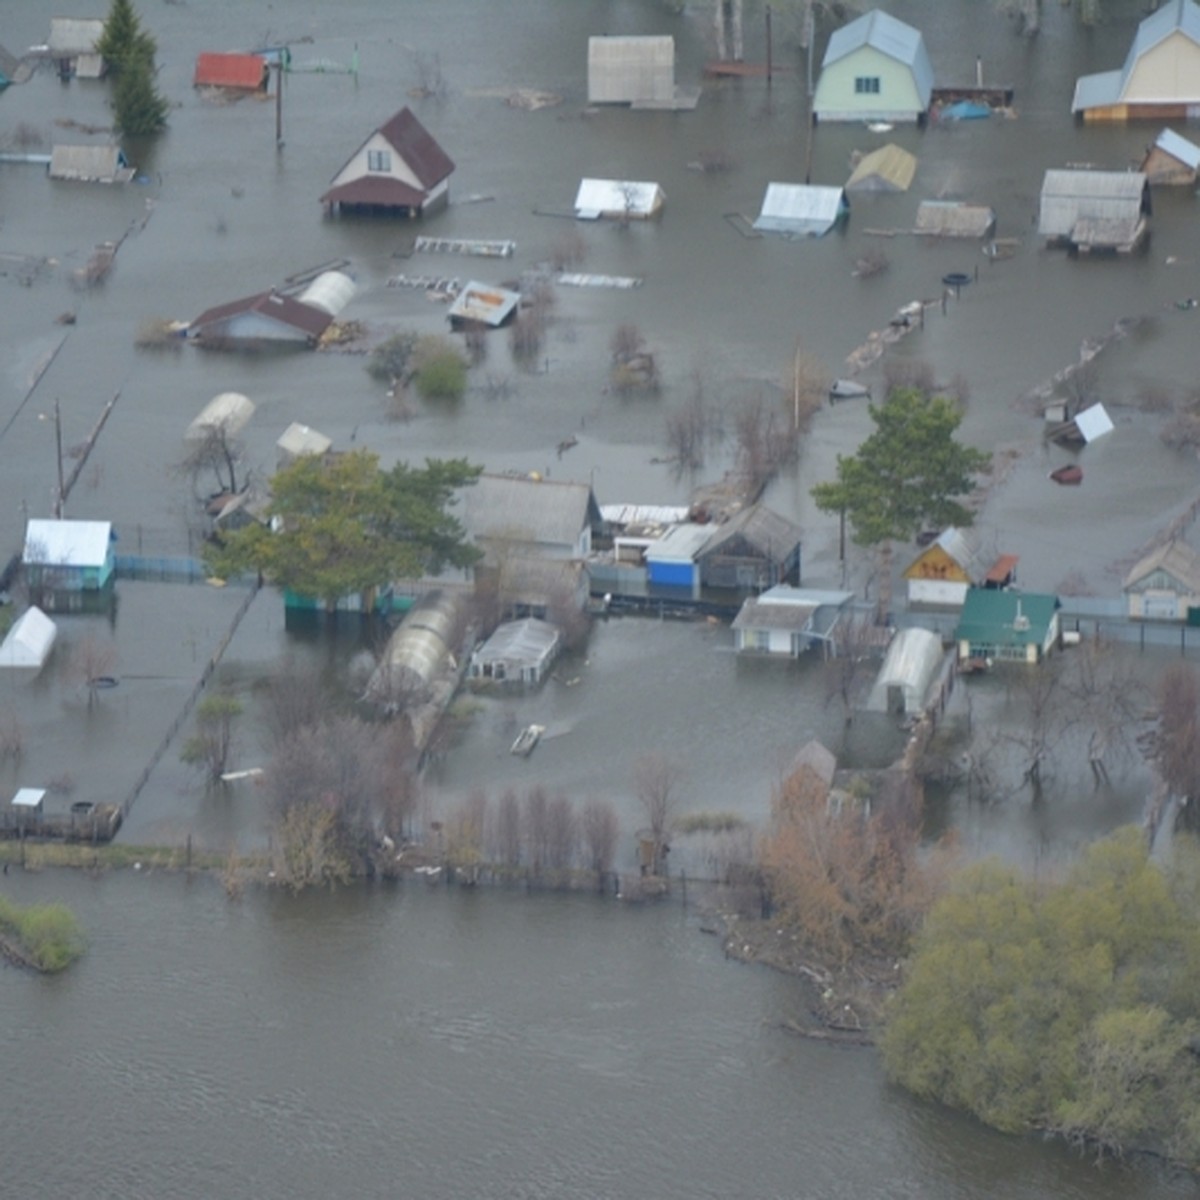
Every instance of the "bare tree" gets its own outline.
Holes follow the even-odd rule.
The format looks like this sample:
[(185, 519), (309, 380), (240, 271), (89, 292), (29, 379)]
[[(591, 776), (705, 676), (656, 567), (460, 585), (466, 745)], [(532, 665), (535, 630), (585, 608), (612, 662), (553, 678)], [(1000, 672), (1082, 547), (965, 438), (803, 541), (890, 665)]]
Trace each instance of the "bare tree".
[(102, 640), (89, 634), (73, 647), (67, 661), (67, 674), (76, 686), (86, 691), (89, 708), (98, 702), (101, 690), (110, 679), (117, 660), (117, 650), (114, 642)]
[(836, 640), (823, 665), (826, 701), (837, 700), (841, 705), (845, 727), (852, 723), (856, 703), (864, 685), (874, 675), (879, 646), (875, 623), (871, 614), (854, 612), (846, 621), (839, 622), (834, 632)]
[(217, 692), (204, 698), (196, 708), (195, 733), (185, 742), (179, 758), (185, 763), (203, 770), (210, 784), (219, 782), (226, 771), (234, 746), (235, 725), (244, 709), (239, 699), (229, 693)]
[(510, 788), (503, 792), (499, 800), (495, 823), (495, 847), (492, 856), (506, 867), (514, 868), (520, 865), (522, 853), (522, 835), (520, 805), (516, 792)]
[(475, 790), (456, 807), (445, 827), (445, 857), (448, 866), (455, 870), (462, 882), (473, 884), (477, 882), (479, 869), (483, 860), (484, 834), (487, 820), (488, 800), (483, 790)]
[(738, 470), (748, 494), (755, 498), (784, 465), (795, 461), (799, 450), (798, 431), (792, 422), (787, 420), (778, 406), (770, 403), (760, 394), (742, 401), (735, 413), (734, 424)]
[(549, 855), (549, 803), (546, 791), (540, 786), (535, 786), (526, 794), (524, 810), (524, 828), (526, 848), (526, 861), (534, 873), (538, 873), (546, 866)]
[(573, 229), (556, 240), (551, 249), (550, 262), (554, 270), (560, 272), (580, 264), (586, 259), (587, 246), (584, 238)]
[(1136, 732), (1143, 723), (1149, 699), (1145, 688), (1131, 677), (1116, 648), (1110, 643), (1099, 638), (1086, 641), (1070, 657), (1066, 685), (1078, 722), (1088, 729), (1088, 760), (1097, 786), (1108, 780), (1108, 760), (1132, 756)]
[(585, 803), (582, 814), (582, 836), (589, 868), (597, 874), (597, 887), (603, 887), (603, 877), (611, 871), (616, 849), (619, 825), (616, 813), (611, 801), (592, 798)]
[(259, 712), (267, 749), (272, 750), (303, 729), (316, 726), (329, 714), (331, 691), (318, 667), (288, 661), (281, 669), (270, 677), (259, 693)]
[(552, 869), (565, 870), (573, 865), (579, 839), (579, 829), (578, 820), (568, 797), (561, 793), (550, 800), (547, 810), (547, 866)]
[(660, 384), (657, 362), (653, 353), (647, 350), (644, 336), (637, 326), (631, 323), (623, 323), (616, 329), (610, 342), (612, 361), (612, 380), (614, 389), (621, 394), (629, 394), (636, 391), (657, 392)]
[(698, 368), (691, 373), (691, 390), (688, 399), (681, 405), (668, 411), (665, 420), (666, 438), (674, 459), (677, 478), (685, 472), (697, 470), (704, 465), (710, 418), (705, 393), (704, 377)]
[(203, 427), (202, 436), (188, 440), (186, 452), (175, 468), (178, 474), (189, 480), (194, 490), (199, 494), (203, 478), (211, 477), (216, 493), (226, 492), (235, 493), (239, 492), (239, 478), (243, 489), (248, 481), (239, 475), (245, 452), (244, 443), (230, 431), (224, 422)]
[(1067, 693), (1064, 662), (1061, 655), (1053, 655), (1037, 665), (1015, 665), (1008, 673), (1008, 703), (1014, 718), (999, 736), (1019, 751), (1024, 760), (1022, 783), (1029, 785), (1034, 805), (1042, 803), (1047, 772), (1055, 750), (1076, 720), (1077, 715)]
[(679, 794), (683, 776), (681, 767), (666, 757), (656, 752), (641, 756), (634, 764), (634, 786), (637, 799), (646, 819), (652, 844), (654, 874), (662, 873), (669, 845), (668, 836), (681, 799)]

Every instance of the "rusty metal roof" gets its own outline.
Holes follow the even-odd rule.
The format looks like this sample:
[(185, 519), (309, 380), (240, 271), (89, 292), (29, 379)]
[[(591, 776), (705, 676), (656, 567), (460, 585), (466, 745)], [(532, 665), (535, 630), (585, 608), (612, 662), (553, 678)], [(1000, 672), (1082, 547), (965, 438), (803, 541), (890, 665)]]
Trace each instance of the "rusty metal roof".
[(269, 317), (283, 324), (292, 326), (306, 333), (314, 339), (319, 338), (332, 321), (332, 317), (324, 311), (273, 291), (268, 291), (207, 309), (191, 323), (188, 330), (203, 337), (203, 328), (241, 314), (255, 312)]
[(258, 55), (204, 52), (198, 56), (194, 76), (194, 86), (204, 86), (250, 90), (266, 89), (269, 70), (265, 59)]

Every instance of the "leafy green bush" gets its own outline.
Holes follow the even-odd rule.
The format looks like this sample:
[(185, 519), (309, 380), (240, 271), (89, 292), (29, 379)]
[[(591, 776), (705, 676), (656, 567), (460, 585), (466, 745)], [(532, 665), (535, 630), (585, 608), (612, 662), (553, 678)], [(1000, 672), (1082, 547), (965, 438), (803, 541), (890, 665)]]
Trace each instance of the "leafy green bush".
[(745, 827), (746, 821), (740, 815), (730, 812), (716, 811), (690, 814), (683, 817), (674, 822), (674, 829), (676, 833), (684, 835), (698, 833), (720, 833), (731, 832)]
[(36, 905), (23, 908), (0, 896), (0, 932), (14, 941), (19, 952), (41, 971), (53, 973), (63, 970), (82, 954), (84, 949), (84, 937), (74, 914), (62, 904)]
[(420, 395), (427, 400), (459, 400), (466, 390), (467, 364), (458, 349), (441, 337), (426, 337), (419, 342), (414, 353), (415, 382)]
[(409, 372), (413, 354), (417, 346), (418, 336), (412, 332), (400, 332), (385, 340), (372, 351), (366, 363), (366, 369), (373, 378), (385, 382), (405, 379)]

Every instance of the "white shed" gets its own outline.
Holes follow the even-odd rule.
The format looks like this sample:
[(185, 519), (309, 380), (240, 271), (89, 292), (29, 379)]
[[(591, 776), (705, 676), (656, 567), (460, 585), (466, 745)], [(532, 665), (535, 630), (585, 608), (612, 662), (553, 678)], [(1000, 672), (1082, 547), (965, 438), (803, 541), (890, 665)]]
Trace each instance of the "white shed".
[(342, 272), (333, 270), (320, 273), (297, 297), (297, 301), (318, 309), (336, 318), (349, 302), (356, 290), (356, 284), (351, 277)]
[(614, 219), (647, 219), (658, 215), (665, 202), (665, 195), (659, 183), (604, 179), (585, 178), (580, 183), (574, 206), (576, 216), (581, 219), (594, 220), (603, 217)]
[(254, 412), (255, 406), (249, 398), (240, 393), (226, 392), (215, 396), (190, 424), (184, 438), (189, 441), (203, 441), (213, 429), (222, 429), (227, 436), (235, 436), (245, 427)]
[(940, 636), (919, 626), (900, 630), (889, 645), (883, 664), (872, 689), (866, 706), (868, 710), (895, 713), (913, 714), (921, 712), (926, 704), (931, 686), (937, 676), (945, 655)]
[(276, 442), (277, 454), (277, 468), (281, 469), (304, 457), (318, 457), (327, 453), (332, 445), (332, 439), (307, 425), (297, 422), (292, 422)]
[(13, 796), (10, 802), (12, 808), (23, 813), (42, 813), (46, 789), (24, 787), (19, 789)]
[(0, 668), (27, 670), (35, 673), (41, 669), (53, 648), (57, 635), (57, 625), (36, 606), (30, 606), (12, 626), (0, 646)]
[(675, 92), (675, 48), (673, 36), (592, 36), (588, 42), (588, 104), (611, 103), (666, 105), (673, 101)]
[(796, 236), (821, 236), (830, 230), (849, 210), (843, 187), (804, 185), (772, 182), (768, 184), (760, 214), (753, 227), (759, 231), (783, 233)]

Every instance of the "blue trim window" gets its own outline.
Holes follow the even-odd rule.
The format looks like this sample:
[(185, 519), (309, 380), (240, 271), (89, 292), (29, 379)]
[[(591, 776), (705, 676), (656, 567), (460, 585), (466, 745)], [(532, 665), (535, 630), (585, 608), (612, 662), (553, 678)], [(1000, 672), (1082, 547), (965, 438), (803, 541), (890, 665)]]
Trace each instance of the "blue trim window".
[(874, 77), (855, 77), (855, 93), (861, 95), (867, 94), (876, 95), (880, 94), (880, 78), (876, 76)]
[(367, 150), (367, 167), (370, 172), (390, 172), (391, 167), (390, 154), (387, 150)]

